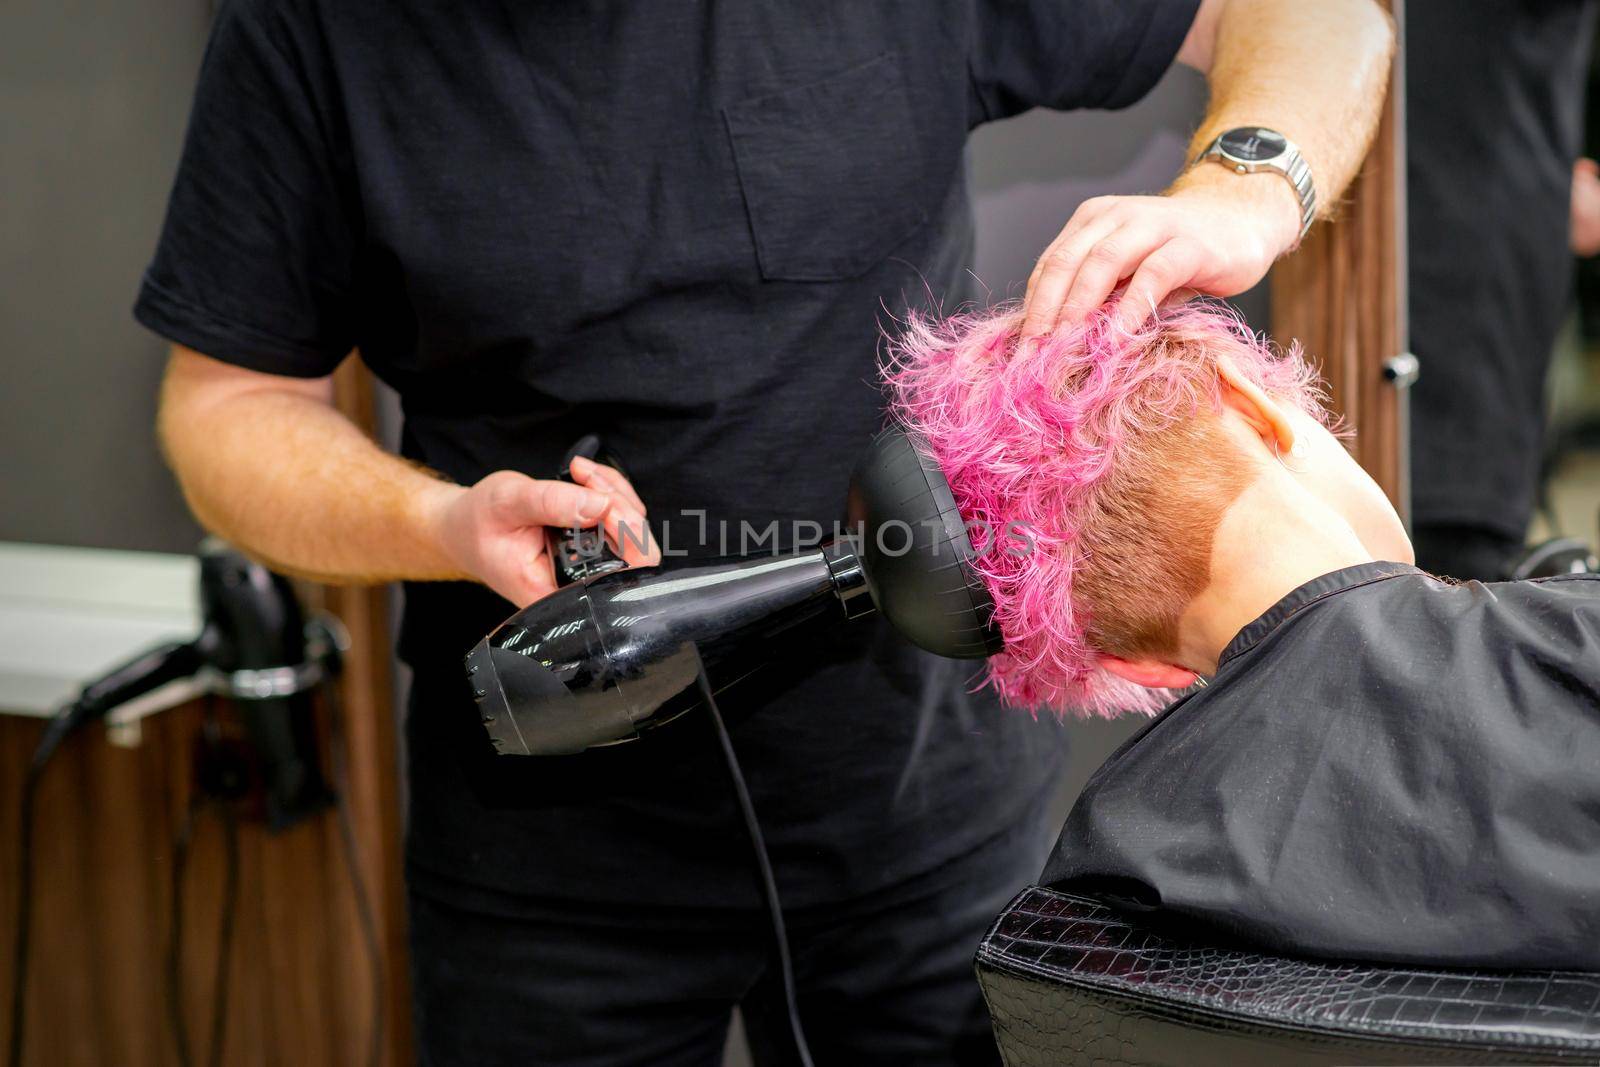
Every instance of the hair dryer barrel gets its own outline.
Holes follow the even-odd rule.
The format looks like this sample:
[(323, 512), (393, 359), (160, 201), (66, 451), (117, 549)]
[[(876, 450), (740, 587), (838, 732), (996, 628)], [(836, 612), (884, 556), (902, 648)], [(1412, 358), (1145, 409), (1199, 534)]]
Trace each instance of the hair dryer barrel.
[(805, 622), (821, 618), (845, 619), (827, 553), (819, 552), (730, 560), (675, 568), (617, 571), (567, 587), (519, 611), (475, 647), (467, 658), (467, 669), (485, 727), (500, 754), (553, 755), (629, 740), (697, 706), (696, 675), (703, 660), (714, 691), (724, 688), (762, 664), (762, 646)]

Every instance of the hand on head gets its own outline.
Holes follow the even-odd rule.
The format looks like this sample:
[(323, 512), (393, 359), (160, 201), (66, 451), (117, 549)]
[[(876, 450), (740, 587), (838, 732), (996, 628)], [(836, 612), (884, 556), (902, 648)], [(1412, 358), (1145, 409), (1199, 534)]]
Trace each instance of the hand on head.
[(1299, 207), (1283, 179), (1271, 174), (1239, 176), (1217, 166), (1193, 169), (1163, 196), (1101, 196), (1084, 202), (1039, 259), (1031, 275), (1023, 305), (1021, 335), (1026, 338), (1042, 336), (1061, 326), (1080, 326), (1125, 282), (1127, 291), (1118, 303), (1117, 318), (1126, 329), (1135, 329), (1163, 306), (1183, 302), (1199, 294), (1227, 297), (1242, 292), (1260, 282), (1276, 259), (1298, 243), (1300, 223)]

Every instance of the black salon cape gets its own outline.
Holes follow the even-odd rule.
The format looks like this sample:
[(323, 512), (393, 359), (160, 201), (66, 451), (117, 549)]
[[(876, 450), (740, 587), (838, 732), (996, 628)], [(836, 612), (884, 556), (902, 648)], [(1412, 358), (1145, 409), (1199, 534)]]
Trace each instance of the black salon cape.
[[(954, 309), (975, 295), (966, 142), (973, 127), (1033, 108), (1117, 108), (1139, 100), (1174, 62), (1197, 0), (739, 0), (709, 3), (368, 0), (231, 0), (219, 7), (163, 232), (135, 311), (149, 328), (214, 358), (277, 375), (325, 376), (352, 350), (401, 396), (404, 455), (464, 485), (502, 468), (550, 478), (571, 442), (594, 431), (624, 458), (659, 539), (673, 552), (704, 556), (816, 541), (843, 520), (849, 472), (883, 420), (878, 341), (910, 307)], [(410, 583), (399, 647), (414, 677), (407, 728), (409, 885), (455, 904), (482, 891), (495, 909), (598, 904), (757, 908), (745, 836), (715, 739), (698, 723), (584, 757), (496, 757), (475, 713), (461, 657), (514, 606), (470, 583)], [(1034, 819), (1062, 766), (1061, 733), (969, 690), (978, 666), (924, 655), (879, 620), (767, 645), (774, 663), (723, 700), (788, 906), (859, 899), (928, 874)], [(1041, 248), (1066, 218), (1042, 220)]]
[(1176, 704), (1120, 749), (1093, 777), (1072, 812), (1043, 876), (1045, 882), (1156, 910), (1191, 932), (1224, 931), (1281, 954), (1449, 965), (1600, 970), (1600, 577), (1578, 576), (1519, 583), (1450, 585), (1400, 564), (1374, 563), (1330, 574), (1297, 589), (1241, 632), (1225, 651), (1213, 684)]

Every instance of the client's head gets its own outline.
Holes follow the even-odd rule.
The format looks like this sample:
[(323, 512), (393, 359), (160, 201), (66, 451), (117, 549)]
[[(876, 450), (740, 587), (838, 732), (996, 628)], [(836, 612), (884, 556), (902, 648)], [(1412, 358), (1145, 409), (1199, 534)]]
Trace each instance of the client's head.
[(1019, 345), (1019, 314), (1011, 309), (935, 323), (915, 320), (893, 345), (886, 373), (895, 415), (925, 439), (947, 475), (960, 510), (980, 543), (978, 566), (994, 599), (1006, 649), (990, 660), (990, 681), (1011, 704), (1102, 713), (1159, 707), (1167, 694), (1215, 667), (1217, 654), (1236, 631), (1295, 586), (1338, 567), (1374, 559), (1411, 561), (1410, 542), (1387, 499), (1328, 429), (1318, 378), (1296, 349), (1279, 352), (1220, 304), (1196, 302), (1162, 311), (1131, 333), (1105, 308), (1081, 326)]

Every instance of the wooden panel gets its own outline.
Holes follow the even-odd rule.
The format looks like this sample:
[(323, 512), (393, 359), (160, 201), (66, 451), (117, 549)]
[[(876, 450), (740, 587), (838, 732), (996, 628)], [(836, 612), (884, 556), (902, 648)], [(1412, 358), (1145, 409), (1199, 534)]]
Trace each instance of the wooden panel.
[[(1342, 203), (1334, 221), (1315, 225), (1300, 250), (1277, 265), (1272, 272), (1272, 334), (1283, 343), (1297, 338), (1313, 358), (1320, 361), (1331, 386), (1335, 406), (1357, 434), (1353, 444), (1355, 455), (1406, 515), (1408, 508), (1402, 398), (1384, 376), (1383, 361), (1409, 349), (1406, 315), (1404, 116), (1401, 58), (1398, 54), (1380, 128), (1360, 175)], [(1403, 13), (1400, 0), (1386, 4), (1398, 20)]]
[[(99, 726), (70, 741), (47, 770), (38, 798), (32, 964), (28, 997), (27, 1065), (137, 1067), (178, 1063), (167, 1007), (166, 956), (171, 923), (173, 841), (191, 798), (191, 748), (201, 722), (201, 708), (191, 704), (144, 721), (142, 745), (131, 750), (112, 746)], [(222, 1063), (244, 1067), (364, 1064), (370, 1012), (370, 981), (335, 819), (318, 817), (277, 835), (249, 823), (238, 827), (239, 887), (227, 1000), (228, 1025)], [(206, 1062), (224, 871), (222, 822), (212, 814), (198, 822), (184, 881), (184, 1012), (196, 1064)], [(38, 720), (7, 716), (0, 726), (0, 838), (6, 845), (0, 901), (6, 919), (0, 943), (9, 962), (14, 934), (18, 783), (42, 725)], [(10, 967), (0, 977), (0, 996), (10, 1003)], [(387, 1063), (402, 1063), (391, 1035)]]
[[(194, 744), (204, 713), (198, 703), (144, 720), (142, 744), (132, 749), (113, 747), (99, 725), (68, 742), (47, 770), (38, 798), (32, 964), (28, 995), (26, 1064), (32, 1067), (161, 1067), (179, 1062), (168, 1013), (166, 959), (171, 926), (173, 841), (192, 799)], [(239, 887), (227, 992), (227, 1032), (221, 1061), (231, 1067), (354, 1067), (366, 1064), (373, 1005), (372, 981), (338, 822), (331, 811), (277, 835), (249, 823), (238, 827)], [(300, 590), (307, 609), (326, 608), (344, 620), (352, 639), (341, 687), (348, 794), (365, 887), (372, 901), (385, 964), (382, 998), (384, 1064), (411, 1063), (396, 741), (385, 590), (306, 587)], [(194, 1064), (206, 1064), (225, 869), (223, 826), (213, 813), (198, 822), (184, 882), (183, 1010)], [(43, 722), (0, 715), (0, 953), (0, 1001), (9, 1005), (16, 896), (19, 787)], [(370, 381), (352, 359), (337, 377), (339, 403), (360, 425), (372, 426)], [(326, 731), (332, 717), (320, 707), (318, 721)]]
[[(409, 967), (406, 954), (406, 922), (401, 839), (400, 750), (397, 734), (388, 588), (380, 587), (324, 588), (323, 607), (343, 620), (352, 640), (341, 691), (345, 709), (346, 749), (352, 754), (347, 775), (356, 835), (362, 855), (365, 883), (377, 906), (375, 913), (379, 939), (388, 962), (383, 1010), (390, 1063), (411, 1064)], [(348, 359), (335, 376), (337, 404), (358, 425), (375, 434), (377, 420), (372, 376), (358, 359)]]

